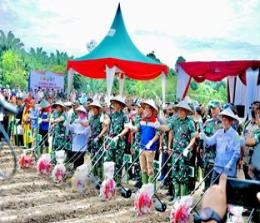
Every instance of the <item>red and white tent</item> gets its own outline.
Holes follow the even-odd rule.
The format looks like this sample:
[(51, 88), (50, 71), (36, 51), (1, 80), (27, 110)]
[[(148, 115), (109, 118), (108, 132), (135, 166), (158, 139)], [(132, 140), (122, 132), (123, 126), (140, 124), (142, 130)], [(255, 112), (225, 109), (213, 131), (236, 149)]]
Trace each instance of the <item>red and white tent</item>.
[(259, 75), (260, 65), (260, 60), (244, 60), (242, 61), (223, 61), (201, 62), (182, 62), (177, 64), (177, 89), (176, 94), (177, 98), (182, 99), (185, 97), (188, 91), (190, 82), (192, 78), (197, 82), (202, 82), (205, 80), (214, 81), (214, 82), (223, 80), (225, 77), (227, 80), (227, 85), (228, 101), (236, 105), (241, 105), (245, 106), (245, 110), (249, 115), (249, 108), (252, 102), (256, 100), (260, 100), (260, 79)]

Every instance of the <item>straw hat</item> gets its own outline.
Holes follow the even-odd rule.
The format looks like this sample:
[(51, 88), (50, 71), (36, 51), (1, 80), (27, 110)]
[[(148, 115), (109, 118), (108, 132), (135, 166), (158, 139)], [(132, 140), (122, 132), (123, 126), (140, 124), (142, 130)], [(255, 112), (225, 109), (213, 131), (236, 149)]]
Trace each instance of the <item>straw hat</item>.
[(65, 107), (69, 107), (73, 106), (73, 103), (69, 101), (65, 102), (64, 101), (64, 105)]
[(80, 105), (76, 110), (78, 112), (80, 112), (87, 113), (86, 108), (85, 110), (84, 106)]
[(88, 108), (95, 107), (99, 108), (100, 110), (102, 108), (101, 104), (97, 101), (93, 101), (92, 103), (87, 106)]
[(177, 108), (177, 109), (181, 108), (187, 111), (190, 116), (191, 114), (192, 116), (193, 112), (191, 108), (187, 102), (185, 101), (180, 101), (176, 106), (175, 104), (175, 108)]
[(63, 102), (61, 100), (57, 100), (59, 101), (53, 103), (52, 106), (60, 106), (64, 108), (65, 107)]
[(142, 106), (147, 105), (151, 107), (157, 112), (158, 112), (158, 108), (155, 102), (153, 101), (155, 100), (149, 99), (147, 100), (146, 100), (142, 102), (141, 103)]
[(224, 110), (218, 115), (222, 116), (226, 116), (238, 121), (239, 121), (239, 119), (237, 115), (235, 115), (233, 111), (229, 108), (228, 108)]
[(119, 95), (117, 96), (116, 96), (110, 99), (111, 104), (112, 103), (115, 102), (119, 102), (121, 104), (125, 107), (126, 105), (125, 99)]

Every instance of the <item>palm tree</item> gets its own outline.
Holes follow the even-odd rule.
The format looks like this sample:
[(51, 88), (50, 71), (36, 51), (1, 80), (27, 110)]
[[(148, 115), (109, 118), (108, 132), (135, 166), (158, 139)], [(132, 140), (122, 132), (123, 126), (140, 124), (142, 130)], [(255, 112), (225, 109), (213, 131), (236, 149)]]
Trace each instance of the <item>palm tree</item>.
[(21, 50), (24, 46), (24, 45), (19, 38), (16, 38), (12, 32), (13, 31), (9, 31), (6, 36), (5, 34), (1, 29), (0, 31), (0, 54), (1, 56), (3, 52), (8, 50), (10, 49), (17, 50)]

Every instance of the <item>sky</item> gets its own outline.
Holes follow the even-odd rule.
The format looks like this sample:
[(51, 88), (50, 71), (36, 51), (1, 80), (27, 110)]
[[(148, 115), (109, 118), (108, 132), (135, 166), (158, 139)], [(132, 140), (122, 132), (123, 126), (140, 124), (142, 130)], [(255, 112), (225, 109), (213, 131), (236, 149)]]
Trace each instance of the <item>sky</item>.
[[(260, 0), (154, 0), (121, 0), (121, 8), (126, 26), (133, 41), (144, 54), (155, 51), (156, 57), (173, 68), (178, 56), (182, 56), (188, 61), (236, 60), (241, 59), (260, 59)], [(119, 1), (111, 0), (0, 0), (0, 28), (6, 32), (10, 30), (21, 39), (27, 50), (31, 47), (42, 47), (48, 52), (52, 52), (58, 49), (76, 57), (81, 56), (87, 53), (87, 43), (93, 39), (98, 43), (102, 40), (109, 30), (115, 14)]]

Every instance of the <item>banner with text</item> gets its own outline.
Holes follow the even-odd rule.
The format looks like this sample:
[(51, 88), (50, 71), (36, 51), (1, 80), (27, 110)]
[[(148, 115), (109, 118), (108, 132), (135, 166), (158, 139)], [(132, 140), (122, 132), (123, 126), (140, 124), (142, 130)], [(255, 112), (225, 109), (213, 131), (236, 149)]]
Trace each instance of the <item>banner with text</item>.
[(29, 85), (28, 85), (30, 90), (38, 89), (39, 87), (43, 89), (50, 89), (63, 90), (64, 88), (64, 73), (57, 73), (46, 71), (32, 71), (30, 72), (29, 81)]

